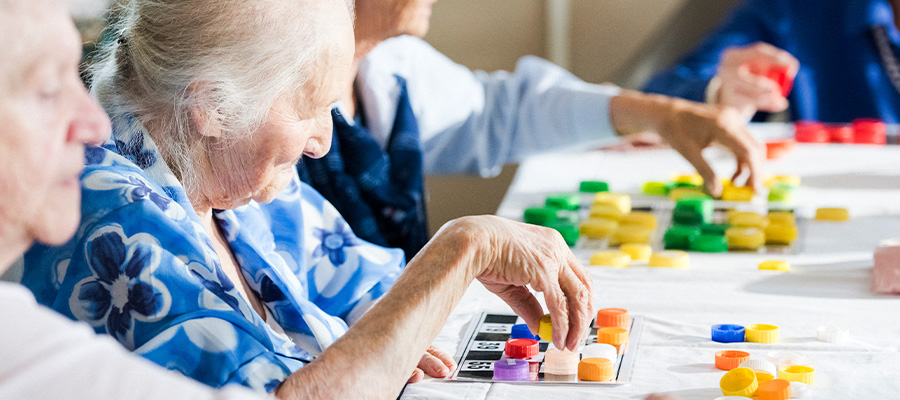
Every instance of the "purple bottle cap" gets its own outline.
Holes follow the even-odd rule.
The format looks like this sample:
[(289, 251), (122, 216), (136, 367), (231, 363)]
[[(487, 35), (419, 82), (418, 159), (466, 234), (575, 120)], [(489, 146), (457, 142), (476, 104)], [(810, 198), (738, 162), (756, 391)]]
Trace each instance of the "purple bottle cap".
[(524, 360), (508, 358), (499, 360), (494, 363), (494, 372), (493, 379), (500, 381), (529, 381), (530, 377), (529, 362)]

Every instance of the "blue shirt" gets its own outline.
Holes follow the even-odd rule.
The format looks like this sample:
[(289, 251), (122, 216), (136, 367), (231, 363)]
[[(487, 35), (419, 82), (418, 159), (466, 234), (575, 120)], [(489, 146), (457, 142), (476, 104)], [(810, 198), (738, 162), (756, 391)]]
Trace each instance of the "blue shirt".
[(32, 290), (39, 302), (69, 317), (89, 323), (99, 333), (109, 334), (126, 347), (166, 368), (172, 369), (214, 387), (235, 383), (270, 392), (285, 378), (341, 336), (396, 280), (404, 263), (403, 251), (378, 247), (356, 238), (338, 212), (311, 188), (296, 179), (271, 204), (252, 203), (234, 210), (215, 211), (215, 220), (229, 244), (245, 280), (266, 307), (271, 326), (250, 307), (224, 273), (210, 239), (181, 186), (163, 160), (155, 144), (133, 117), (114, 120), (114, 141), (86, 150), (87, 165), (82, 177), (82, 220), (74, 239), (62, 247), (35, 246), (26, 255), (22, 283)]
[(815, 120), (825, 122), (847, 122), (860, 118), (877, 118), (889, 123), (900, 123), (900, 95), (890, 81), (877, 49), (872, 31), (875, 26), (886, 25), (893, 50), (897, 55), (900, 34), (894, 24), (892, 7), (884, 0), (747, 0), (703, 43), (677, 65), (653, 77), (645, 87), (646, 91), (681, 97), (696, 101), (704, 101), (705, 89), (715, 74), (723, 51), (731, 46), (743, 46), (762, 41), (788, 51), (798, 59), (801, 66), (789, 96), (791, 117), (795, 120)]

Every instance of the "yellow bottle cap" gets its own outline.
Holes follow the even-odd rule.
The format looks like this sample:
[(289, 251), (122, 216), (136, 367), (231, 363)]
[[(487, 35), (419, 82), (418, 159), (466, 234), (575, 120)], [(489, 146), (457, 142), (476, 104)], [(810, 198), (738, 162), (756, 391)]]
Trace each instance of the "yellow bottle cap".
[(619, 225), (613, 233), (610, 241), (615, 244), (628, 243), (649, 243), (652, 235), (652, 231), (641, 226), (627, 225)]
[(765, 242), (765, 236), (763, 231), (757, 228), (752, 228), (738, 227), (726, 230), (726, 238), (730, 249), (750, 249), (755, 250), (762, 246)]
[(753, 371), (756, 375), (758, 383), (761, 384), (774, 379), (776, 378), (770, 373), (765, 371), (755, 370)]
[(793, 242), (798, 238), (799, 234), (797, 226), (792, 224), (785, 224), (777, 223), (768, 225), (764, 230), (767, 244), (774, 244), (787, 245)]
[(540, 320), (538, 336), (543, 340), (550, 342), (552, 342), (552, 322), (550, 314), (544, 314)]
[(747, 202), (751, 201), (755, 193), (753, 189), (749, 187), (739, 186), (727, 186), (723, 188), (722, 195), (722, 200), (726, 201), (741, 202)]
[(630, 225), (642, 227), (654, 232), (658, 227), (658, 220), (655, 214), (648, 212), (640, 212), (632, 211), (622, 217), (619, 221), (620, 225)]
[(652, 253), (652, 249), (649, 244), (637, 243), (625, 243), (620, 246), (620, 251), (630, 256), (632, 260), (637, 261), (648, 261)]
[(631, 211), (631, 201), (630, 196), (626, 194), (606, 192), (600, 192), (595, 195), (593, 206), (602, 205), (609, 205), (613, 206), (620, 211), (620, 215), (623, 215)]
[(801, 382), (811, 386), (814, 382), (815, 372), (814, 368), (808, 366), (794, 365), (787, 365), (779, 368), (778, 375), (779, 378), (789, 381)]
[(766, 217), (770, 225), (771, 224), (783, 224), (796, 225), (796, 219), (795, 215), (791, 212), (773, 211), (768, 213)]
[(612, 220), (618, 222), (619, 219), (624, 215), (621, 210), (617, 207), (613, 205), (609, 204), (595, 204), (590, 208), (589, 213), (589, 218), (594, 218), (607, 219)]
[(751, 397), (756, 391), (758, 387), (758, 382), (754, 371), (747, 368), (735, 368), (725, 374), (720, 381), (720, 385), (723, 395), (728, 396), (736, 396)]
[(587, 238), (596, 240), (609, 238), (618, 226), (618, 222), (610, 219), (602, 218), (590, 218), (584, 221), (583, 221), (580, 227), (580, 231), (581, 235), (587, 237)]
[(846, 221), (850, 219), (849, 211), (844, 208), (820, 208), (816, 210), (815, 219), (822, 221), (832, 221), (839, 222)]
[(702, 190), (698, 188), (692, 188), (680, 187), (678, 188), (674, 188), (670, 190), (669, 194), (669, 198), (674, 201), (679, 201), (682, 197), (690, 195), (703, 194)]
[(674, 175), (672, 180), (676, 183), (689, 184), (697, 186), (702, 186), (704, 182), (703, 178), (697, 173), (693, 173), (695, 174), (690, 174)]
[(727, 214), (728, 223), (734, 227), (747, 227), (764, 228), (767, 224), (767, 219), (760, 214), (749, 211), (736, 211)]
[(683, 269), (689, 267), (689, 257), (686, 252), (678, 250), (667, 250), (652, 254), (649, 260), (648, 266), (653, 267), (665, 267)]
[(759, 264), (759, 270), (770, 270), (775, 271), (790, 272), (790, 265), (788, 262), (781, 260), (770, 260), (768, 261), (764, 261)]
[(762, 343), (774, 343), (779, 341), (779, 329), (776, 325), (762, 324), (753, 324), (745, 327), (745, 339), (747, 342)]
[(600, 251), (591, 255), (590, 261), (590, 265), (595, 266), (604, 266), (620, 268), (628, 267), (631, 260), (631, 257), (623, 252), (619, 251)]
[(584, 381), (595, 381), (599, 382), (608, 381), (612, 379), (614, 375), (613, 364), (610, 360), (603, 358), (587, 358), (580, 361), (578, 365), (578, 379)]
[(764, 182), (765, 187), (770, 187), (777, 183), (796, 187), (801, 185), (801, 178), (796, 175), (777, 175), (766, 179)]
[(597, 342), (618, 346), (624, 345), (628, 342), (629, 334), (628, 330), (620, 327), (606, 327), (597, 329)]

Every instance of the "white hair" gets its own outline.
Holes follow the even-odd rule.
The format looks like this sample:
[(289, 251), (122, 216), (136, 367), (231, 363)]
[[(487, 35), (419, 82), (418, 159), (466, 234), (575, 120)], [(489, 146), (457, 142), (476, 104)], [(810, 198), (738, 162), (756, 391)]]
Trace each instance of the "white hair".
[(192, 110), (199, 110), (216, 126), (220, 127), (226, 140), (239, 138), (257, 130), (266, 119), (273, 104), (284, 96), (296, 97), (306, 86), (314, 67), (324, 54), (324, 35), (322, 26), (335, 21), (321, 21), (321, 0), (132, 0), (119, 11), (118, 19), (111, 28), (117, 40), (102, 47), (98, 61), (91, 70), (92, 90), (114, 123), (132, 114), (144, 127), (163, 137), (155, 140), (168, 164), (189, 193), (197, 187), (197, 177), (190, 158), (192, 138), (199, 133), (191, 117)]

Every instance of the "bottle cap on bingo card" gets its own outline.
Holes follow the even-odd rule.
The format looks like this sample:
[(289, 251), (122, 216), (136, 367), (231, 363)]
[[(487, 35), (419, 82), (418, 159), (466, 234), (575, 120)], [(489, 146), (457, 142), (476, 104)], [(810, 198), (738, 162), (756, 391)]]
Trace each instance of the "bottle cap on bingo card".
[(747, 342), (762, 343), (774, 343), (779, 341), (779, 329), (777, 326), (768, 324), (753, 324), (745, 327), (745, 339)]
[(590, 262), (590, 266), (606, 266), (618, 268), (623, 268), (628, 267), (631, 260), (630, 256), (620, 251), (600, 251), (591, 255)]
[(608, 381), (612, 379), (614, 375), (613, 364), (610, 360), (603, 358), (587, 358), (581, 360), (578, 365), (578, 376), (579, 380), (588, 381), (598, 381), (596, 382)]
[(690, 245), (690, 250), (695, 252), (718, 253), (726, 252), (728, 248), (728, 244), (726, 238), (722, 236), (701, 234), (692, 241)]
[(603, 218), (590, 218), (584, 221), (583, 221), (580, 227), (580, 233), (590, 239), (596, 240), (609, 238), (618, 226), (618, 222), (614, 220)]
[(582, 181), (579, 186), (579, 191), (583, 193), (588, 193), (609, 192), (609, 186), (607, 182), (599, 181)]
[(728, 371), (737, 368), (744, 362), (750, 359), (750, 354), (746, 352), (734, 350), (727, 350), (723, 351), (715, 352), (715, 365), (717, 369)]
[[(606, 327), (597, 329), (597, 339), (598, 343), (604, 343), (616, 346), (620, 346), (624, 345), (628, 342), (629, 334), (628, 330), (618, 327)], [(619, 349), (620, 353), (621, 349)]]
[(725, 201), (742, 202), (748, 202), (752, 200), (755, 192), (751, 187), (739, 186), (728, 186), (723, 188), (722, 195), (721, 199)]
[(655, 231), (658, 227), (658, 219), (655, 214), (650, 212), (632, 211), (625, 215), (619, 220), (620, 225), (630, 225), (642, 227), (651, 231)]
[(815, 372), (814, 367), (797, 365), (788, 365), (779, 367), (778, 374), (778, 378), (790, 381), (802, 382), (808, 385), (814, 384), (815, 376)]
[(613, 231), (612, 237), (610, 239), (611, 242), (616, 244), (627, 243), (649, 243), (652, 235), (652, 231), (641, 226), (631, 225), (620, 225)]
[(623, 243), (620, 247), (620, 251), (624, 253), (629, 255), (633, 261), (648, 261), (652, 253), (652, 248), (649, 244), (637, 243)]
[(642, 192), (647, 195), (656, 196), (663, 196), (667, 195), (669, 191), (669, 187), (665, 183), (659, 182), (645, 182), (642, 187)]
[(820, 208), (816, 210), (815, 219), (821, 221), (830, 221), (841, 222), (849, 220), (849, 211), (845, 208)]
[(778, 379), (774, 379), (759, 384), (757, 391), (758, 400), (786, 400), (792, 397), (791, 385), (789, 381)]
[(764, 228), (768, 223), (768, 219), (761, 214), (750, 211), (737, 211), (728, 214), (728, 223), (734, 227), (743, 227)]
[(522, 359), (530, 358), (538, 355), (539, 349), (538, 343), (536, 340), (528, 339), (509, 339), (506, 343), (504, 352), (508, 357)]
[(615, 361), (618, 356), (618, 352), (614, 345), (603, 343), (594, 343), (585, 346), (581, 352), (583, 358), (603, 358)]
[(493, 379), (500, 381), (531, 381), (531, 375), (528, 361), (520, 359), (507, 358), (496, 361), (494, 365)]
[(597, 328), (612, 327), (629, 328), (631, 324), (630, 314), (627, 310), (619, 308), (605, 308), (597, 311), (596, 322)]
[(675, 249), (680, 250), (685, 250), (690, 249), (690, 245), (693, 240), (700, 235), (700, 229), (694, 226), (675, 225), (666, 230), (663, 240), (665, 248), (671, 250)]
[(826, 130), (829, 134), (832, 143), (840, 143), (844, 144), (853, 143), (854, 139), (854, 134), (853, 130), (849, 125), (839, 124), (833, 125), (827, 125)]
[(678, 250), (667, 250), (660, 252), (654, 253), (651, 257), (648, 263), (648, 267), (663, 267), (681, 269), (689, 268), (689, 256), (686, 252)]
[(580, 234), (578, 226), (573, 224), (565, 223), (552, 223), (545, 226), (552, 229), (553, 229), (560, 233), (560, 234), (568, 246), (572, 247), (576, 245)]
[(886, 144), (886, 125), (883, 121), (872, 119), (858, 119), (853, 121), (852, 125), (853, 137), (853, 143), (862, 144), (869, 144), (882, 145)]
[(511, 330), (510, 339), (526, 339), (537, 340), (540, 338), (536, 335), (532, 334), (527, 325), (528, 324), (516, 324), (512, 326)]
[(547, 197), (545, 202), (546, 208), (554, 208), (564, 210), (574, 211), (579, 209), (581, 200), (579, 194), (555, 194)]
[(806, 121), (800, 121), (794, 123), (796, 141), (802, 143), (829, 143), (831, 138), (829, 134), (826, 130), (824, 124), (816, 122)]
[(788, 245), (796, 240), (799, 235), (798, 226), (791, 224), (785, 224), (778, 223), (774, 224), (770, 224), (764, 228), (765, 235), (767, 244), (771, 244)]
[(770, 211), (766, 216), (769, 225), (775, 224), (779, 224), (796, 225), (796, 219), (795, 215), (791, 212), (787, 211)]
[(605, 192), (600, 192), (595, 195), (593, 203), (594, 206), (601, 205), (609, 205), (613, 206), (623, 215), (631, 211), (631, 200), (629, 195), (625, 194)]
[(744, 341), (745, 329), (743, 326), (731, 324), (720, 324), (718, 325), (713, 325), (711, 329), (711, 337), (712, 341), (722, 343), (735, 343)]
[(523, 221), (526, 223), (538, 225), (545, 225), (558, 219), (558, 210), (544, 207), (533, 207), (525, 209), (523, 216)]
[[(589, 218), (609, 219), (617, 222), (625, 214), (618, 206), (611, 204), (593, 204), (589, 210)], [(603, 194), (602, 192), (597, 194)]]
[(552, 322), (550, 314), (546, 314), (541, 317), (540, 321), (539, 330), (538, 336), (543, 340), (548, 342), (552, 342)]
[(701, 234), (713, 235), (720, 236), (724, 236), (726, 231), (732, 226), (726, 223), (712, 223), (710, 224), (703, 224), (700, 226)]
[(788, 74), (788, 67), (782, 66), (772, 66), (766, 73), (766, 77), (776, 83), (781, 90), (782, 97), (787, 97), (791, 90), (793, 83), (793, 79)]
[(729, 249), (755, 250), (761, 247), (765, 242), (765, 238), (764, 231), (758, 228), (742, 227), (734, 227), (736, 228), (731, 228), (726, 231), (726, 236), (728, 243)]
[(771, 375), (775, 374), (777, 370), (776, 366), (772, 363), (768, 361), (759, 359), (750, 359), (740, 364), (739, 367), (748, 368), (758, 372), (765, 372)]
[(786, 203), (793, 202), (794, 196), (797, 187), (788, 185), (781, 183), (774, 183), (769, 189), (768, 202), (781, 202)]
[(831, 343), (842, 343), (847, 341), (849, 337), (849, 331), (843, 328), (835, 326), (822, 326), (817, 328), (817, 340), (824, 342)]
[(725, 374), (720, 381), (720, 385), (723, 395), (728, 396), (739, 396), (750, 397), (755, 393), (758, 387), (758, 382), (755, 374), (753, 370), (746, 368), (735, 368)]
[(561, 350), (557, 349), (551, 345), (547, 349), (544, 355), (543, 368), (543, 372), (546, 374), (559, 375), (573, 375), (577, 374), (580, 358), (578, 352), (566, 350)]

